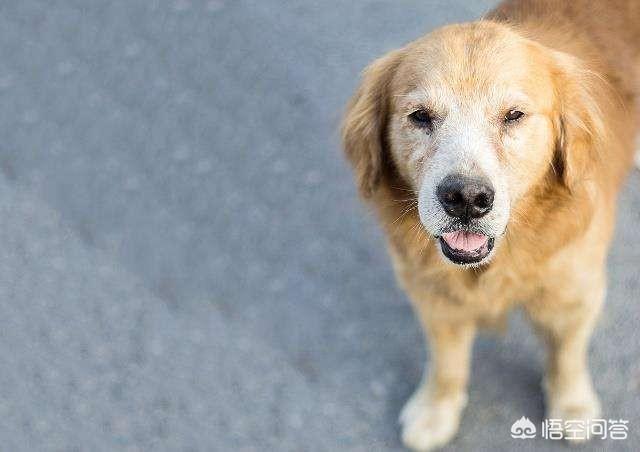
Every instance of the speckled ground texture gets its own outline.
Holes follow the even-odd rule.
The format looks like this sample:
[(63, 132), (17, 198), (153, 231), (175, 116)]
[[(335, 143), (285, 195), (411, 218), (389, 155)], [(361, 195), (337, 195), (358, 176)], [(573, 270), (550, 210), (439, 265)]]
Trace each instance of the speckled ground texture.
[[(24, 0), (0, 2), (0, 449), (10, 451), (402, 451), (396, 417), (418, 380), (425, 357), (421, 334), (404, 295), (396, 287), (378, 227), (358, 201), (348, 168), (341, 157), (337, 136), (340, 113), (367, 61), (441, 24), (478, 17), (492, 2), (406, 0), (389, 1), (161, 0)], [(583, 450), (637, 450), (640, 439), (639, 270), (640, 175), (631, 175), (621, 200), (620, 219), (610, 259), (610, 287), (607, 305), (591, 349), (591, 365), (606, 417), (630, 420), (630, 440), (595, 442)], [(482, 336), (476, 343), (469, 407), (450, 451), (567, 450), (554, 441), (510, 439), (509, 428), (523, 414), (540, 423), (544, 413), (540, 389), (542, 355), (533, 333), (516, 313), (505, 336)]]

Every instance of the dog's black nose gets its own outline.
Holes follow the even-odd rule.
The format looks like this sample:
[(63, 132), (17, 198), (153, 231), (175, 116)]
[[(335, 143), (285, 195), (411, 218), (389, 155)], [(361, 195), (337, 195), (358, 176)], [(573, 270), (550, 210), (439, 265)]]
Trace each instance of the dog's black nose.
[(439, 201), (447, 213), (452, 216), (460, 219), (464, 222), (468, 222), (471, 218), (479, 218), (487, 214), (492, 209), (494, 198), (494, 191), (490, 183), (484, 179), (480, 178), (473, 178), (461, 175), (453, 174), (444, 178), (437, 187), (436, 192)]

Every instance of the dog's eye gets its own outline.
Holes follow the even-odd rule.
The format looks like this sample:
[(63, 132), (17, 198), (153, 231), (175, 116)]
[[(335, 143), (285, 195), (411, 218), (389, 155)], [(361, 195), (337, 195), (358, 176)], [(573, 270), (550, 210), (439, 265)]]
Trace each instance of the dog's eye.
[(423, 109), (415, 111), (409, 115), (410, 120), (419, 127), (424, 128), (431, 128), (432, 123), (432, 119), (428, 111)]
[(509, 111), (508, 111), (505, 116), (504, 118), (507, 123), (515, 122), (519, 120), (524, 116), (524, 112), (517, 110), (513, 109)]

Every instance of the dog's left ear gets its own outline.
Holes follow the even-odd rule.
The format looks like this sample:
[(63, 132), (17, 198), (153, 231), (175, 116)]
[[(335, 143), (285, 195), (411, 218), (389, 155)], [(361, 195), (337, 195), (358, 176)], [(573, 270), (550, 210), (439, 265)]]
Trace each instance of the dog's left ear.
[(589, 177), (589, 173), (600, 158), (600, 149), (608, 131), (605, 123), (603, 109), (606, 109), (613, 95), (607, 83), (601, 75), (587, 67), (585, 63), (569, 54), (554, 52), (555, 67), (554, 76), (558, 115), (554, 118), (557, 138), (554, 165), (563, 185), (572, 191)]

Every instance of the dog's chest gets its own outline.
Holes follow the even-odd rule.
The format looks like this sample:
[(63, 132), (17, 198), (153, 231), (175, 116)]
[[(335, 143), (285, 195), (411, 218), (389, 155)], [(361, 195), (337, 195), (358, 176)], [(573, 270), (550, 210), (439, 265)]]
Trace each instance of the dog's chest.
[(465, 270), (448, 266), (430, 265), (423, 263), (413, 263), (395, 256), (393, 260), (398, 280), (414, 303), (425, 303), (430, 305), (437, 311), (454, 313), (459, 312), (472, 313), (480, 320), (492, 324), (501, 319), (515, 305), (534, 299), (541, 289), (541, 284), (535, 284), (539, 279), (534, 275), (525, 275), (511, 271), (487, 269), (483, 271)]

